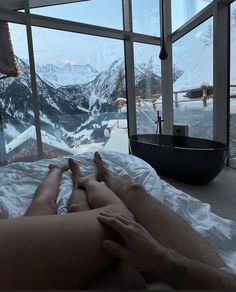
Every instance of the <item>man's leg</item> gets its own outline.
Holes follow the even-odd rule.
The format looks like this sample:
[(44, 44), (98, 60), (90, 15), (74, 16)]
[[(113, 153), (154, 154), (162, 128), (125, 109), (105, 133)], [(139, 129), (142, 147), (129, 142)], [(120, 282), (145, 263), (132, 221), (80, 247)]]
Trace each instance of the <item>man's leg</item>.
[(49, 164), (49, 171), (47, 176), (44, 180), (38, 187), (35, 193), (31, 204), (24, 215), (25, 216), (35, 216), (48, 215), (52, 215), (57, 213), (56, 201), (58, 194), (60, 183), (61, 177), (64, 171), (68, 169), (68, 164), (60, 165), (55, 165), (51, 164), (50, 166)]
[(107, 169), (106, 165), (103, 162), (99, 154), (95, 152), (94, 161), (98, 171), (97, 177), (101, 181), (105, 181), (106, 185), (121, 199), (134, 216), (137, 222), (143, 225), (156, 240), (161, 244), (169, 248), (173, 249), (181, 254), (190, 258), (198, 260), (216, 267), (222, 267), (226, 265), (224, 263), (220, 258), (200, 235), (193, 230), (191, 226), (180, 217), (160, 202), (145, 191), (144, 187), (139, 184), (133, 182), (129, 179), (120, 176)]

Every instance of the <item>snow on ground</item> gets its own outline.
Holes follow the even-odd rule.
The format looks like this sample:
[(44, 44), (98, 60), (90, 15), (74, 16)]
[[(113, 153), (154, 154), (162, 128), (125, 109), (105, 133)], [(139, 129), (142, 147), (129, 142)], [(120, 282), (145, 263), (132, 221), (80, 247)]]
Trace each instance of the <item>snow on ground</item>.
[[(25, 143), (28, 140), (32, 139), (36, 141), (36, 133), (35, 128), (34, 126), (30, 126), (29, 128), (19, 135), (18, 136), (18, 137), (8, 144), (6, 146), (6, 153), (8, 153), (13, 150)], [(52, 146), (56, 145), (58, 150), (59, 149), (62, 150), (68, 153), (71, 153), (71, 150), (69, 146), (63, 141), (50, 134), (45, 131), (41, 130), (42, 143)]]
[(230, 113), (232, 114), (236, 114), (236, 98), (232, 98), (230, 102)]
[(78, 154), (83, 153), (89, 151), (94, 152), (104, 150), (108, 150), (115, 151), (123, 153), (128, 153), (128, 137), (127, 120), (110, 120), (108, 124), (108, 126), (111, 130), (110, 137), (107, 143), (102, 142), (100, 143), (96, 143), (92, 142), (87, 144), (80, 144), (76, 146), (72, 149), (71, 150), (74, 154)]
[(105, 143), (103, 142), (99, 143), (91, 142), (87, 144), (79, 144), (70, 150), (75, 154), (79, 154), (90, 151), (93, 152), (105, 150), (117, 151), (118, 152), (124, 153), (128, 153), (128, 137), (127, 120), (110, 120), (107, 126), (111, 131), (109, 140)]
[(129, 143), (128, 139), (127, 120), (118, 120), (117, 124), (116, 125), (112, 130), (110, 138), (104, 147), (103, 150), (111, 150), (123, 153), (128, 153), (128, 147)]
[(92, 143), (88, 144), (81, 144), (76, 147), (72, 148), (71, 150), (75, 155), (78, 154), (84, 153), (89, 151), (93, 152), (100, 151), (103, 149), (104, 145), (104, 143)]

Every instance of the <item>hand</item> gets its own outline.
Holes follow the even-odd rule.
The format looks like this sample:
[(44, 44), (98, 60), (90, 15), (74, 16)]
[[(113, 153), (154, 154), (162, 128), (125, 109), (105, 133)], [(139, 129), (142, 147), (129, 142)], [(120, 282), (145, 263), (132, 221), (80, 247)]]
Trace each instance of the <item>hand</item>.
[(157, 242), (148, 232), (144, 227), (132, 219), (123, 215), (115, 214), (110, 211), (101, 212), (98, 218), (100, 222), (110, 227), (118, 233), (124, 241), (125, 245), (124, 247), (116, 242), (109, 240), (105, 240), (103, 243), (103, 247), (111, 254), (121, 259), (135, 268), (140, 271), (148, 274), (148, 280), (164, 280), (166, 274), (169, 270), (168, 263), (169, 265), (169, 259), (172, 251), (164, 247)]

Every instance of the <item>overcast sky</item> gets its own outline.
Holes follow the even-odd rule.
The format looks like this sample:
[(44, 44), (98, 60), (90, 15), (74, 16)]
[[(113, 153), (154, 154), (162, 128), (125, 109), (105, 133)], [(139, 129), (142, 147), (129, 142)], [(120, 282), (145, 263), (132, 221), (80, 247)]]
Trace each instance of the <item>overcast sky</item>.
[[(34, 27), (33, 30), (33, 38), (36, 64), (44, 65), (49, 63), (60, 66), (67, 63), (74, 64), (89, 64), (100, 70), (106, 69), (113, 61), (119, 57), (123, 58), (124, 54), (123, 41), (91, 36)], [(84, 2), (55, 6), (32, 10), (32, 13), (55, 17), (97, 25), (115, 28), (122, 29), (122, 13), (121, 0), (93, 0)], [(134, 21), (133, 26), (135, 32), (160, 36), (159, 13), (158, 0), (132, 0), (133, 10), (133, 17)], [(172, 0), (173, 28), (176, 29), (197, 12), (207, 5), (207, 0), (193, 0), (189, 6), (190, 0)], [(21, 58), (28, 59), (28, 56), (25, 27), (21, 25), (10, 25), (15, 54)], [(136, 45), (135, 56), (137, 60), (145, 62), (146, 57), (154, 54), (158, 56), (158, 49), (153, 46), (145, 45)], [(194, 39), (198, 41), (202, 28), (199, 28), (199, 30), (191, 36), (193, 47), (196, 45)]]

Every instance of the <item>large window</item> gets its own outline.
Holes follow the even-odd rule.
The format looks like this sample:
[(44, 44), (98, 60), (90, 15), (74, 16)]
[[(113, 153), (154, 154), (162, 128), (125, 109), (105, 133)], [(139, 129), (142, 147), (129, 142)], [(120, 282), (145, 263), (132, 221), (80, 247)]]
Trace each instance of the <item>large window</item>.
[[(41, 146), (36, 137), (36, 131), (41, 127), (42, 148), (44, 157), (48, 157), (105, 149), (128, 152), (127, 105), (125, 62), (125, 51), (127, 59), (134, 54), (134, 76), (132, 76), (132, 60), (128, 59), (129, 85), (135, 77), (135, 92), (129, 91), (130, 105), (136, 102), (136, 115), (128, 115), (131, 119), (136, 116), (137, 133), (157, 133), (156, 121), (158, 112), (162, 116), (162, 109), (168, 105), (162, 103), (161, 63), (159, 59), (160, 27), (160, 0), (131, 0), (132, 7), (131, 20), (134, 34), (123, 30), (123, 0), (90, 0), (32, 9), (28, 16), (32, 21), (33, 46), (36, 68), (36, 88), (31, 86), (30, 66), (27, 41), (25, 26), (18, 24), (10, 24), (11, 35), (16, 58), (22, 72), (19, 77), (0, 80), (0, 108), (1, 112), (0, 137), (0, 158), (1, 164), (21, 160), (32, 160), (37, 158), (37, 146)], [(192, 25), (185, 27), (184, 31), (177, 31), (172, 38), (176, 40), (173, 44), (173, 90), (174, 124), (185, 125), (189, 127), (189, 136), (203, 138), (213, 139), (213, 105), (214, 101), (213, 94), (213, 17), (207, 19), (208, 15), (213, 15), (218, 6), (209, 5), (214, 0), (171, 0), (172, 8), (172, 32), (192, 20)], [(235, 1), (231, 5), (231, 71), (230, 94), (230, 165), (236, 166), (236, 81), (235, 65), (236, 5)], [(9, 21), (23, 23), (27, 20), (12, 10)], [(193, 17), (208, 6), (205, 13), (200, 18)], [(33, 103), (38, 97), (39, 109), (33, 108)], [(172, 115), (172, 111), (164, 108), (165, 113)], [(66, 29), (74, 32), (64, 31), (63, 24), (67, 24)], [(185, 33), (190, 27), (196, 27), (192, 30)], [(54, 18), (49, 21), (44, 16)], [(221, 130), (216, 129), (218, 137)], [(128, 52), (134, 46), (134, 52)], [(132, 120), (130, 125), (135, 125)]]
[(193, 137), (213, 139), (213, 20), (211, 18), (173, 44), (173, 74), (174, 82), (173, 86), (174, 96), (174, 124), (187, 125), (189, 128), (189, 135)]
[(65, 4), (34, 9), (32, 9), (32, 13), (41, 15), (74, 21), (89, 24), (119, 29), (123, 29), (122, 12), (122, 0), (92, 0), (88, 1), (82, 1), (78, 3)]
[(158, 56), (160, 50), (158, 46), (148, 45), (147, 44), (135, 43), (134, 48), (135, 70), (135, 88), (136, 106), (137, 128), (137, 133), (139, 134), (156, 133), (157, 129), (157, 125), (155, 123), (157, 119), (157, 110), (161, 116), (162, 111), (161, 74), (161, 63)]
[(195, 15), (208, 5), (208, 4), (212, 2), (212, 0), (172, 0), (172, 30), (173, 32), (183, 25), (184, 23), (188, 21)]
[(37, 79), (37, 87), (40, 104), (41, 131), (44, 153), (49, 156), (72, 153), (76, 154), (85, 151), (107, 149), (128, 152), (128, 140), (126, 102), (126, 94), (124, 60), (124, 45), (123, 41), (54, 30), (42, 28), (33, 27), (33, 37)]
[(230, 140), (230, 165), (235, 168), (236, 168), (236, 65), (235, 67), (236, 59), (236, 2), (231, 3), (231, 68), (230, 89)]
[(31, 83), (30, 74), (28, 63), (28, 54), (26, 32), (25, 25), (9, 24), (9, 28), (11, 33), (12, 43), (15, 53), (17, 62), (20, 67), (21, 72), (19, 77), (10, 77), (0, 80), (0, 113), (1, 117), (0, 119), (1, 123), (0, 127), (1, 159), (1, 164), (11, 163), (17, 161), (25, 161), (37, 159), (37, 143), (34, 122), (34, 115), (32, 105)]

